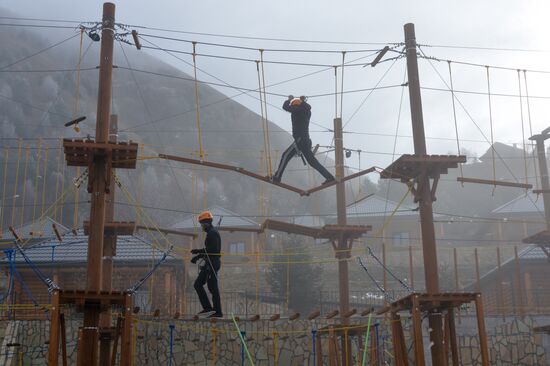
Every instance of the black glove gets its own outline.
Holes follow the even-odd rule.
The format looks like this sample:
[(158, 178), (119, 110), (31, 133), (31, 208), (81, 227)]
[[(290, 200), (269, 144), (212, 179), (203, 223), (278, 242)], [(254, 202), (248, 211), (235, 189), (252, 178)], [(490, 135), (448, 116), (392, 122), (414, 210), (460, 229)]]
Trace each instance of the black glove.
[(198, 260), (199, 258), (200, 257), (196, 256), (191, 259), (191, 263), (195, 264)]
[(290, 100), (294, 99), (294, 96), (293, 95), (289, 95), (288, 98), (288, 100)]
[(192, 249), (191, 252), (191, 254), (198, 254), (202, 251), (199, 249)]

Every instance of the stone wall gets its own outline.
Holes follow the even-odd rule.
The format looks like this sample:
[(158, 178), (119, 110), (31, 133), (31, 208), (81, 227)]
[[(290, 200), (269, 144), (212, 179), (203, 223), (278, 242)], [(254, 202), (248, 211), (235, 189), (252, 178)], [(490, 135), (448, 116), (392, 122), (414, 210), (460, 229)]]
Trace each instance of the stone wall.
[[(173, 365), (241, 365), (241, 343), (234, 325), (231, 321), (225, 320), (212, 324), (203, 320), (195, 322), (185, 320), (165, 321), (139, 319), (136, 323), (135, 344), (135, 365), (169, 365), (170, 345), (170, 334), (172, 328), (172, 343)], [(246, 342), (255, 364), (259, 366), (273, 365), (276, 356), (280, 365), (313, 365), (314, 356), (311, 330), (324, 328), (330, 321), (324, 320), (313, 322), (304, 320), (271, 322), (266, 319), (255, 322), (240, 322), (238, 327), (245, 332)], [(543, 319), (525, 318), (487, 318), (486, 322), (492, 365), (547, 365), (544, 335), (536, 334), (532, 330), (534, 326), (546, 324), (547, 319)], [(14, 338), (19, 346), (8, 347), (9, 352), (23, 356), (23, 365), (46, 365), (49, 331), (49, 322), (45, 320), (19, 320), (18, 331)], [(475, 318), (463, 317), (457, 328), (462, 366), (481, 365)], [(77, 328), (81, 323), (81, 317), (66, 317), (69, 361), (70, 366), (76, 363)], [(384, 319), (380, 317), (378, 329), (380, 353), (388, 364), (392, 365), (391, 335), (385, 325)], [(357, 362), (360, 351), (357, 339), (350, 335), (351, 347), (348, 351)], [(328, 343), (326, 334), (321, 337), (325, 365), (328, 365)], [(366, 318), (353, 318), (353, 324), (366, 324)], [(409, 322), (404, 321), (406, 341), (411, 342), (408, 334)], [(429, 365), (429, 342), (425, 338), (427, 361)], [(15, 357), (12, 361), (13, 366), (18, 365), (19, 358)], [(0, 322), (0, 328), (6, 328), (7, 321)], [(319, 350), (316, 349), (315, 357), (319, 357)], [(426, 323), (423, 332), (427, 336)]]

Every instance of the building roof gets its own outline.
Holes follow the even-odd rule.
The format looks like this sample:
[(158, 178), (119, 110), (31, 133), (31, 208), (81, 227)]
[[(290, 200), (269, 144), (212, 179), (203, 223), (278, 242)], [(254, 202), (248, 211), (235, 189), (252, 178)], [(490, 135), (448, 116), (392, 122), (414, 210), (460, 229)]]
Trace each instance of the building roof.
[(504, 214), (527, 213), (537, 213), (544, 214), (544, 206), (542, 198), (531, 192), (526, 193), (528, 194), (522, 194), (516, 198), (504, 204), (497, 208), (492, 211), (493, 214)]
[[(525, 248), (524, 248), (518, 252), (518, 258), (523, 265), (527, 262), (532, 261), (536, 262), (547, 261), (548, 257), (540, 247), (536, 245), (531, 245)], [(482, 276), (480, 278), (480, 282), (486, 282), (491, 280), (492, 276), (495, 276), (498, 270), (498, 266), (495, 266), (490, 270)], [(501, 264), (501, 269), (503, 269), (510, 266), (514, 266), (515, 256), (512, 256), (507, 259)], [(473, 290), (477, 284), (473, 283), (467, 286), (466, 286), (465, 290)]]
[[(46, 239), (51, 239), (56, 237), (52, 224), (55, 224), (60, 235), (62, 235), (70, 231), (70, 229), (64, 226), (50, 217), (45, 217), (32, 223), (29, 223), (19, 228), (15, 228), (17, 235), (24, 241), (28, 243), (40, 242)], [(8, 229), (7, 231), (3, 232), (0, 241), (0, 243), (7, 243), (11, 244), (16, 239)]]
[[(228, 227), (255, 228), (259, 228), (259, 224), (251, 219), (241, 216), (236, 213), (224, 208), (218, 206), (214, 206), (208, 209), (213, 214), (214, 218), (214, 223), (217, 227), (219, 219), (221, 219), (220, 227)], [(176, 223), (172, 225), (172, 228), (176, 229), (191, 230), (200, 226), (196, 220), (196, 215), (190, 215), (182, 221)]]
[[(57, 264), (61, 263), (66, 264), (78, 264), (87, 263), (88, 236), (84, 234), (83, 230), (78, 230), (76, 235), (69, 231), (62, 236), (63, 241), (59, 242), (56, 238), (46, 239), (34, 245), (24, 248), (25, 253), (34, 264), (41, 265), (51, 265), (53, 261)], [(161, 250), (154, 248), (151, 244), (141, 237), (134, 235), (119, 235), (117, 239), (116, 255), (114, 258), (114, 262), (129, 262), (137, 264), (145, 262), (150, 264), (153, 257), (158, 260), (162, 257), (163, 253)], [(16, 255), (16, 262), (24, 262), (24, 258), (18, 252)], [(176, 258), (169, 256), (168, 260), (175, 260)]]
[(496, 155), (504, 156), (508, 158), (523, 158), (524, 154), (522, 149), (517, 147), (515, 144), (512, 146), (499, 142), (494, 142), (492, 146), (482, 155), (478, 159), (483, 162), (488, 162), (493, 160), (492, 148), (496, 152), (495, 156)]
[(419, 214), (414, 211), (414, 207), (403, 204), (400, 205), (396, 202), (384, 198), (377, 195), (373, 195), (355, 204), (351, 205), (347, 207), (346, 212), (348, 217), (383, 217), (388, 216), (395, 211), (394, 216), (416, 216)]

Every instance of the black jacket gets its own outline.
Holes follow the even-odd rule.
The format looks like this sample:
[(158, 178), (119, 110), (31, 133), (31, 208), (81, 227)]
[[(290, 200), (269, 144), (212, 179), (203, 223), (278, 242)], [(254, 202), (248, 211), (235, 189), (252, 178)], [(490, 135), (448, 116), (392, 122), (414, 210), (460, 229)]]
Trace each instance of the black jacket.
[(210, 226), (206, 234), (205, 243), (205, 248), (201, 249), (200, 250), (196, 257), (199, 258), (205, 258), (207, 267), (209, 267), (211, 262), (213, 267), (216, 271), (220, 269), (221, 263), (221, 255), (220, 257), (221, 249), (221, 238), (219, 232), (212, 226)]
[(291, 113), (292, 127), (292, 134), (295, 139), (309, 139), (309, 125), (311, 114), (311, 107), (308, 103), (304, 101), (299, 105), (290, 105), (290, 100), (286, 100), (283, 104), (282, 108), (287, 111)]

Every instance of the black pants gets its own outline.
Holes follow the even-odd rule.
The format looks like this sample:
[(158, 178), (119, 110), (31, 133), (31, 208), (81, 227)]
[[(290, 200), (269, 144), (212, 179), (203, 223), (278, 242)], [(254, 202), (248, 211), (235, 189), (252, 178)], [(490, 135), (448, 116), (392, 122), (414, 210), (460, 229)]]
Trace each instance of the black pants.
[(282, 155), (280, 163), (276, 173), (273, 175), (280, 181), (286, 167), (290, 160), (300, 152), (311, 167), (315, 169), (326, 179), (334, 179), (333, 175), (324, 168), (315, 157), (311, 150), (312, 144), (311, 140), (308, 138), (297, 138), (293, 144), (288, 148), (286, 149)]
[[(214, 272), (211, 267), (207, 265), (201, 269), (197, 278), (195, 281), (194, 286), (199, 298), (199, 300), (204, 310), (210, 311), (214, 311), (218, 314), (222, 314), (219, 287), (218, 289), (217, 275), (218, 269)], [(213, 308), (205, 290), (203, 286), (207, 284), (208, 289), (212, 296)]]

